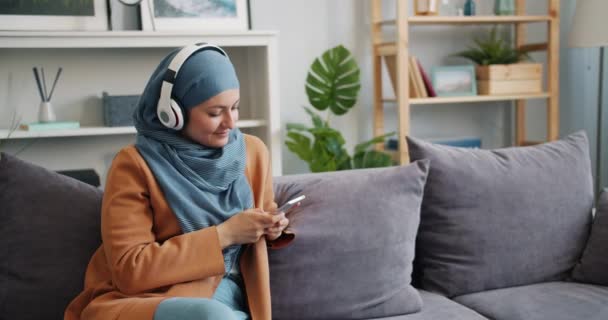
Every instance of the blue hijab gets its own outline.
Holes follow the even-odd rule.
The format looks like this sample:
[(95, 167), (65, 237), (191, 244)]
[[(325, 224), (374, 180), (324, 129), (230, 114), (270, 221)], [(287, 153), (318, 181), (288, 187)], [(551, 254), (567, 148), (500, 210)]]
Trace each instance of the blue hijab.
[[(156, 108), (165, 71), (178, 49), (163, 59), (150, 78), (139, 101), (134, 116), (135, 126), (137, 130), (136, 147), (151, 169), (184, 233), (195, 231), (207, 227), (220, 224), (235, 214), (252, 207), (253, 203), (252, 191), (244, 173), (246, 161), (246, 149), (243, 134), (236, 128), (230, 131), (228, 144), (218, 149), (196, 143), (185, 137), (181, 133), (164, 127), (160, 122), (156, 114)], [(186, 111), (226, 90), (239, 88), (239, 83), (233, 66), (228, 58), (213, 50), (204, 50), (196, 53), (186, 60), (179, 72), (175, 81), (172, 98), (179, 102)], [(234, 246), (224, 250), (225, 267), (228, 272), (231, 268), (240, 246)]]

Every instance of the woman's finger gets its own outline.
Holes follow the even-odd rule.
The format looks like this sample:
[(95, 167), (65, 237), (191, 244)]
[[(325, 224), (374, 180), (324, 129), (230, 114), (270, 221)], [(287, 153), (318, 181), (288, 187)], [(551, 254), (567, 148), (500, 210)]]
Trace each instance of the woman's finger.
[(289, 219), (285, 218), (280, 221), (280, 226), (284, 228), (287, 226), (288, 226), (289, 222)]

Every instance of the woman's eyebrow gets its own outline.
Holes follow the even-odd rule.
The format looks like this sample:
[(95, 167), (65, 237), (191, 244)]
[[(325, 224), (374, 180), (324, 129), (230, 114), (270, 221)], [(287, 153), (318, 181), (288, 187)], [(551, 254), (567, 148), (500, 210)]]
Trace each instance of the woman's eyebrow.
[[(207, 109), (215, 109), (213, 108), (221, 109), (228, 108), (228, 106), (218, 105), (213, 105), (215, 106), (211, 106)], [(236, 101), (232, 106), (233, 107), (237, 105), (240, 101), (240, 99)]]

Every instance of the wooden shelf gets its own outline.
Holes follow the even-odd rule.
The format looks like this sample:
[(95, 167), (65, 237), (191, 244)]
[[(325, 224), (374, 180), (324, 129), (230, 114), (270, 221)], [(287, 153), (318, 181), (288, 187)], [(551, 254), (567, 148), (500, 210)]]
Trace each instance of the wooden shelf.
[(504, 95), (483, 95), (473, 96), (451, 97), (444, 97), (422, 98), (413, 98), (409, 100), (411, 105), (447, 104), (458, 103), (469, 103), (484, 102), (503, 101), (516, 100), (539, 99), (545, 99), (549, 97), (549, 93), (538, 93), (536, 94), (526, 94)]
[[(5, 139), (20, 139), (43, 138), (68, 137), (97, 136), (120, 135), (136, 134), (136, 129), (132, 126), (126, 126), (124, 127), (83, 127), (76, 129), (68, 129), (39, 131), (32, 131), (16, 130), (9, 135), (9, 130), (4, 129), (0, 131), (0, 140)], [(243, 120), (236, 123), (239, 128), (253, 128), (267, 126), (267, 120)]]
[(395, 42), (383, 42), (385, 43), (380, 43), (375, 45), (378, 55), (383, 56), (391, 56), (396, 55), (397, 51), (397, 47)]
[(159, 32), (131, 31), (71, 32), (39, 32), (17, 31), (0, 31), (0, 48), (145, 48), (180, 47), (187, 43), (192, 43), (204, 41), (209, 42), (225, 47), (258, 46), (266, 46), (276, 34), (276, 32), (264, 31), (233, 32), (215, 33), (187, 32)]
[[(373, 49), (373, 82), (374, 86), (373, 127), (373, 136), (385, 134), (385, 123), (384, 104), (396, 104), (398, 135), (403, 137), (409, 135), (411, 127), (411, 110), (413, 105), (425, 105), (467, 103), (478, 103), (500, 101), (515, 101), (515, 145), (523, 145), (529, 143), (526, 139), (525, 114), (526, 101), (530, 99), (545, 99), (547, 107), (547, 134), (548, 140), (558, 139), (559, 127), (559, 34), (560, 12), (559, 0), (548, 0), (546, 13), (539, 15), (526, 15), (526, 0), (515, 0), (515, 11), (513, 15), (505, 16), (410, 16), (412, 0), (396, 0), (392, 19), (384, 19), (383, 14), (385, 7), (383, 0), (371, 0), (371, 34)], [(443, 25), (448, 26), (481, 25), (486, 24), (514, 24), (514, 46), (528, 51), (547, 51), (545, 92), (534, 94), (497, 95), (424, 98), (409, 98), (407, 95), (410, 79), (408, 63), (398, 64), (394, 61), (408, 61), (410, 57), (410, 27), (418, 25), (424, 26)], [(547, 25), (547, 34), (544, 41), (533, 43), (526, 42), (526, 29), (530, 23), (542, 23)], [(396, 99), (385, 99), (383, 95), (383, 59), (389, 69), (396, 71), (388, 75), (391, 79)], [(400, 165), (409, 163), (409, 152), (406, 145), (402, 145), (397, 153)], [(393, 27), (394, 34), (385, 35), (384, 26)]]
[[(413, 16), (408, 18), (408, 23), (416, 25), (430, 25), (453, 24), (500, 24), (523, 23), (528, 23), (547, 22), (551, 20), (551, 16)], [(396, 25), (396, 19), (384, 20), (377, 21), (374, 23), (384, 26), (392, 26)]]

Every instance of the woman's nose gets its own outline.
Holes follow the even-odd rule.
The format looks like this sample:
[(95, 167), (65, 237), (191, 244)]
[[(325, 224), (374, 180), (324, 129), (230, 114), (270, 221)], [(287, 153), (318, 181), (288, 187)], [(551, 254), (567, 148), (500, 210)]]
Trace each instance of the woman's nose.
[(225, 112), (224, 114), (223, 123), (224, 127), (231, 129), (233, 129), (236, 121), (232, 112)]

